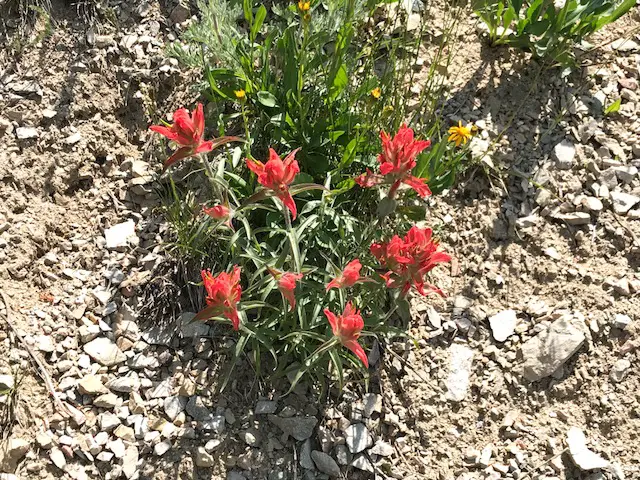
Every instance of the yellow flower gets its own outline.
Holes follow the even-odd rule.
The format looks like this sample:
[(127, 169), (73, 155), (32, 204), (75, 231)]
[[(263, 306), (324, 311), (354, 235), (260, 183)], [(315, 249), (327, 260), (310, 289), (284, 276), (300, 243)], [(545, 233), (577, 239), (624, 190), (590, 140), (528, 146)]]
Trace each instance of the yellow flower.
[(380, 98), (382, 93), (380, 87), (375, 87), (377, 88), (372, 89), (370, 93), (375, 99), (379, 99)]
[(299, 0), (298, 3), (298, 7), (300, 11), (304, 12), (308, 12), (310, 8), (310, 2), (308, 1)]
[(246, 93), (245, 90), (241, 89), (239, 90), (234, 90), (234, 93), (237, 99), (242, 100), (246, 97)]
[(458, 148), (462, 144), (466, 144), (472, 136), (472, 125), (464, 126), (460, 120), (457, 126), (452, 126), (448, 131), (449, 135), (448, 140), (450, 142), (455, 142), (455, 144)]

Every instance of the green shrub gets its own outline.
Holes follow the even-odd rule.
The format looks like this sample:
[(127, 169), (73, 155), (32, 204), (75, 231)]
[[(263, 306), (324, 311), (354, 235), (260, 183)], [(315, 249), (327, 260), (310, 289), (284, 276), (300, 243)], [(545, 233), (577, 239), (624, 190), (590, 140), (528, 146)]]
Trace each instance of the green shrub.
[(531, 52), (536, 56), (563, 64), (570, 64), (573, 58), (572, 47), (586, 37), (619, 18), (635, 6), (635, 0), (567, 0), (558, 8), (553, 0), (534, 0), (528, 3), (521, 0), (472, 0), (472, 8), (488, 27), (490, 42), (494, 45), (512, 45)]

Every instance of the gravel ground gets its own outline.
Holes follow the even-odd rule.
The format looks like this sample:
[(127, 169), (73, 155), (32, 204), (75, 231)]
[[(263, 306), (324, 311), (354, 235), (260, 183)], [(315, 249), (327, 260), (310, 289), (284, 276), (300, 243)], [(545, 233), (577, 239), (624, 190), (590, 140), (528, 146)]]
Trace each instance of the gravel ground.
[[(355, 385), (320, 401), (302, 384), (291, 396), (276, 399), (288, 386), (255, 384), (249, 368), (240, 368), (224, 395), (214, 394), (224, 363), (224, 348), (234, 340), (221, 330), (188, 322), (192, 314), (178, 305), (159, 322), (148, 316), (150, 299), (181, 294), (165, 274), (173, 267), (158, 246), (166, 233), (153, 183), (159, 172), (147, 127), (153, 117), (196, 99), (186, 88), (190, 76), (164, 55), (164, 45), (178, 37), (192, 13), (180, 5), (113, 3), (109, 9), (119, 28), (104, 19), (89, 28), (65, 2), (53, 2), (53, 34), (26, 46), (19, 54), (6, 47), (0, 54), (0, 286), (11, 308), (0, 311), (0, 392), (0, 472), (0, 480), (20, 478), (127, 479), (225, 478), (232, 479), (402, 478), (407, 479), (640, 479), (640, 380), (638, 362), (640, 303), (640, 38), (623, 38), (640, 23), (637, 11), (594, 38), (600, 49), (585, 60), (585, 68), (563, 79), (556, 70), (543, 70), (524, 54), (485, 48), (477, 38), (473, 18), (465, 19), (448, 79), (451, 97), (442, 113), (450, 122), (473, 121), (480, 128), (472, 149), (479, 162), (452, 191), (433, 199), (427, 222), (437, 228), (454, 259), (450, 272), (441, 269), (435, 282), (448, 293), (447, 299), (412, 299), (414, 341), (373, 346), (370, 391)], [(620, 98), (620, 112), (604, 116), (602, 109)]]

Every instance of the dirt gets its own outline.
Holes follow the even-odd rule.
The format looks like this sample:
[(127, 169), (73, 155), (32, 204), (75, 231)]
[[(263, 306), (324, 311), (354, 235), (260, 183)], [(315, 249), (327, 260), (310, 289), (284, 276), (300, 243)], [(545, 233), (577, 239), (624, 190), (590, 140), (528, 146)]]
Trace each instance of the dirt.
[[(606, 135), (621, 143), (629, 161), (638, 160), (640, 102), (616, 115), (571, 112), (576, 98), (582, 100), (607, 87), (599, 68), (611, 76), (639, 79), (637, 53), (617, 53), (605, 45), (585, 59), (586, 66), (563, 80), (557, 70), (543, 69), (526, 54), (487, 47), (478, 39), (474, 19), (464, 19), (457, 34), (459, 50), (453, 57), (450, 98), (441, 111), (452, 124), (460, 119), (482, 125), (478, 137), (492, 144), (488, 154), (462, 176), (454, 189), (432, 200), (427, 223), (437, 228), (445, 249), (455, 256), (451, 269), (437, 271), (434, 282), (447, 292), (447, 298), (414, 299), (413, 342), (397, 342), (384, 349), (370, 388), (383, 396), (383, 411), (370, 425), (378, 437), (394, 445), (394, 455), (375, 464), (378, 469), (387, 462), (393, 478), (456, 479), (492, 478), (496, 471), (466, 460), (470, 450), (491, 449), (491, 462), (513, 468), (499, 478), (582, 479), (615, 478), (610, 471), (594, 477), (576, 467), (563, 446), (568, 428), (575, 425), (586, 432), (590, 448), (617, 465), (627, 479), (639, 478), (640, 384), (638, 365), (639, 292), (621, 293), (607, 279), (640, 280), (640, 221), (614, 212), (609, 203), (585, 225), (576, 226), (555, 218), (535, 201), (542, 177), (555, 205), (588, 191), (595, 175), (584, 168), (555, 169), (552, 147), (566, 137), (578, 144), (578, 160), (586, 164), (592, 156), (574, 136), (585, 115), (594, 115)], [(152, 211), (158, 201), (151, 189), (134, 185), (126, 174), (132, 161), (147, 160), (158, 173), (148, 125), (160, 115), (197, 98), (187, 86), (193, 72), (180, 72), (162, 55), (162, 45), (176, 29), (169, 19), (173, 9), (157, 3), (109, 6), (119, 20), (115, 26), (107, 14), (90, 26), (65, 2), (52, 2), (53, 33), (38, 41), (39, 23), (20, 52), (5, 47), (0, 53), (0, 287), (11, 301), (11, 321), (38, 355), (43, 355), (57, 386), (67, 374), (57, 369), (60, 361), (78, 362), (73, 340), (81, 324), (69, 312), (84, 304), (91, 313), (103, 308), (90, 292), (101, 283), (104, 267), (117, 260), (136, 281), (127, 296), (134, 304), (150, 272), (142, 258), (157, 255), (162, 219)], [(303, 478), (298, 446), (283, 442), (283, 451), (264, 441), (261, 449), (250, 449), (235, 436), (253, 425), (265, 439), (280, 438), (281, 431), (251, 412), (257, 398), (255, 390), (241, 391), (237, 381), (230, 394), (217, 398), (203, 392), (212, 409), (233, 410), (238, 419), (211, 469), (194, 466), (194, 451), (210, 437), (180, 438), (166, 456), (153, 455), (151, 445), (140, 446), (139, 478), (222, 478), (238, 470), (238, 458), (250, 453), (254, 468), (243, 472), (249, 478)], [(0, 373), (12, 373), (20, 381), (12, 400), (15, 407), (2, 428), (3, 438), (27, 438), (33, 446), (16, 472), (22, 478), (102, 478), (109, 469), (78, 458), (67, 458), (66, 474), (52, 464), (47, 449), (37, 447), (33, 439), (61, 419), (39, 372), (4, 320), (0, 329)], [(586, 342), (553, 376), (531, 384), (522, 378), (522, 344), (558, 315), (568, 312), (584, 315)], [(353, 421), (360, 391), (317, 403), (304, 394), (292, 396), (281, 404), (320, 418), (320, 424), (340, 437), (339, 421), (328, 413), (334, 408)], [(464, 344), (475, 352), (466, 399), (456, 402), (446, 398), (451, 344)], [(107, 255), (104, 248), (104, 229), (133, 218), (141, 244)], [(506, 309), (517, 310), (517, 331), (504, 343), (494, 341), (487, 318)], [(606, 43), (639, 26), (637, 11), (594, 37), (593, 44)], [(194, 341), (179, 343), (188, 353), (160, 346), (149, 352), (170, 352), (192, 365), (206, 348)], [(141, 49), (116, 48), (117, 38), (137, 30), (152, 37)], [(612, 382), (610, 373), (620, 358), (632, 363), (624, 381)], [(617, 313), (629, 316), (633, 323), (625, 330), (611, 327)], [(53, 352), (42, 351), (37, 344), (40, 334), (55, 338)], [(346, 467), (343, 478), (374, 478), (373, 474)], [(38, 138), (17, 139), (17, 128), (35, 127)], [(158, 380), (177, 376), (181, 368), (165, 365)], [(213, 383), (219, 373), (214, 359), (204, 374)], [(445, 328), (434, 326), (428, 305), (436, 309)], [(534, 225), (523, 227), (517, 219), (538, 214)], [(279, 388), (260, 384), (257, 389), (267, 397)], [(638, 192), (638, 175), (623, 188)]]

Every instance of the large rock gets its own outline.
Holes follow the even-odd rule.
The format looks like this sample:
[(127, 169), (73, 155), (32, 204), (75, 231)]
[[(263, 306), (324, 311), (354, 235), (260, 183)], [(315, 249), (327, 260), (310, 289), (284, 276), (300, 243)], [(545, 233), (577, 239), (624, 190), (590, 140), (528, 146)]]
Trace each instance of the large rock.
[(282, 418), (275, 415), (269, 415), (268, 417), (269, 421), (279, 427), (282, 431), (288, 435), (293, 436), (296, 440), (301, 441), (305, 440), (311, 436), (317, 423), (317, 419), (311, 416), (305, 417), (298, 417)]
[(469, 384), (469, 378), (473, 360), (474, 352), (468, 347), (464, 345), (453, 343), (449, 348), (450, 357), (449, 372), (446, 384), (448, 390), (446, 396), (449, 399), (455, 401), (462, 401), (466, 396)]
[(109, 339), (105, 337), (99, 337), (84, 345), (84, 351), (93, 359), (102, 365), (107, 367), (119, 364), (125, 361), (126, 357), (122, 351)]
[(133, 220), (128, 220), (128, 221), (118, 224), (104, 230), (107, 249), (114, 249), (120, 247), (126, 247), (130, 241), (137, 239), (135, 231), (135, 224)]
[(373, 445), (373, 439), (365, 425), (362, 423), (355, 423), (346, 428), (344, 432), (346, 443), (351, 453), (358, 453), (363, 451)]
[(5, 449), (1, 452), (0, 470), (12, 472), (16, 469), (17, 465), (30, 449), (30, 442), (21, 438), (10, 438), (6, 444)]
[(103, 384), (100, 378), (94, 375), (87, 375), (81, 379), (78, 383), (78, 390), (81, 394), (85, 395), (97, 395), (106, 394), (110, 392)]
[(566, 362), (584, 343), (585, 337), (584, 332), (574, 324), (570, 315), (565, 315), (551, 324), (549, 328), (540, 333), (523, 344), (522, 349), (524, 361), (524, 377), (531, 382), (539, 380), (550, 375)]
[(576, 149), (573, 143), (567, 140), (563, 140), (554, 147), (554, 156), (556, 161), (556, 165), (558, 169), (562, 169), (567, 170), (572, 168), (574, 164), (574, 158), (576, 153)]

